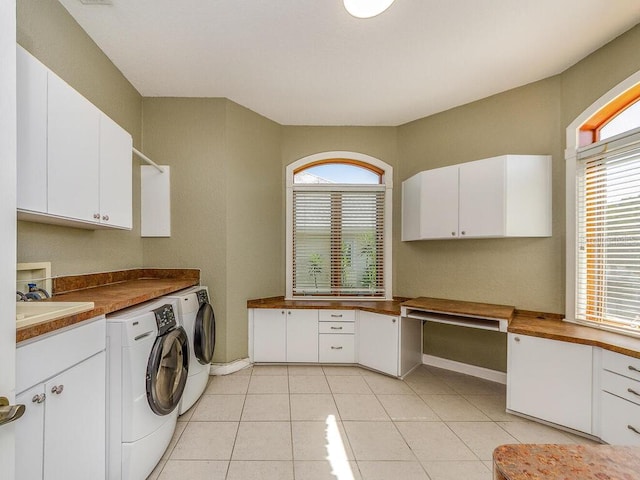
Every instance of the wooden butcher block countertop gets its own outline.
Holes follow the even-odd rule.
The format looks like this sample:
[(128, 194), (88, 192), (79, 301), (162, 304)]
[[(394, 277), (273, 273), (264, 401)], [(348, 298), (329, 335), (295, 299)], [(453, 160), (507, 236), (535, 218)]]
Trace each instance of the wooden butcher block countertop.
[(247, 308), (270, 309), (325, 309), (348, 310), (360, 310), (396, 316), (401, 314), (401, 304), (408, 299), (398, 297), (388, 301), (366, 300), (361, 301), (353, 300), (347, 300), (343, 301), (335, 300), (285, 300), (283, 296), (249, 300), (247, 303)]
[(19, 328), (16, 332), (16, 342), (21, 342), (102, 315), (129, 307), (199, 284), (199, 269), (136, 269), (96, 274), (53, 278), (53, 298), (42, 301), (61, 302), (93, 302), (95, 306), (93, 310)]
[(561, 315), (553, 314), (536, 314), (532, 312), (526, 312), (526, 314), (516, 314), (514, 318), (509, 324), (508, 333), (527, 335), (556, 340), (599, 347), (636, 358), (640, 358), (640, 338), (563, 321)]

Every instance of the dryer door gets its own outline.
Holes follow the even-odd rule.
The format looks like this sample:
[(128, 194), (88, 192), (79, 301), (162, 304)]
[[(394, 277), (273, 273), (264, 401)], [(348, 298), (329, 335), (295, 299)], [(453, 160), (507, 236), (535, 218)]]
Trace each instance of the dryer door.
[(187, 335), (183, 328), (179, 327), (171, 330), (164, 335), (158, 337), (153, 346), (147, 367), (146, 382), (146, 390), (148, 402), (152, 410), (159, 415), (166, 415), (172, 412), (179, 403), (187, 380), (189, 356)]
[(213, 309), (209, 302), (202, 303), (197, 314), (194, 329), (194, 352), (198, 362), (204, 365), (210, 364), (213, 357), (215, 346), (215, 317)]

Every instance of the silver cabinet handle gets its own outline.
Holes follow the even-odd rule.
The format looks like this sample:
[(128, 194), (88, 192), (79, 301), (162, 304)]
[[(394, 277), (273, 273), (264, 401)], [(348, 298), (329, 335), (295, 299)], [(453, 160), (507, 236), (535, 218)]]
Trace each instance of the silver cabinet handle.
[(103, 215), (102, 218), (103, 220), (108, 221), (109, 219), (109, 215)]
[(60, 384), (62, 385), (53, 386), (51, 389), (51, 393), (54, 394), (58, 394), (58, 395), (62, 393), (64, 389), (64, 385)]
[(341, 318), (344, 316), (341, 314), (331, 314), (331, 317), (334, 318)]
[(640, 373), (640, 369), (637, 368), (631, 365), (629, 365), (628, 368), (628, 370)]
[(640, 431), (632, 426), (631, 425), (627, 425), (627, 428), (635, 433), (640, 435)]
[(98, 213), (94, 213), (93, 216), (94, 219), (99, 220), (100, 218), (100, 214)]
[(331, 326), (330, 328), (334, 330), (342, 330), (343, 328), (344, 327), (339, 327)]
[(515, 337), (514, 340), (514, 341), (519, 343), (520, 342), (520, 338), (519, 337)]
[(331, 346), (331, 349), (334, 350), (340, 350), (344, 348), (341, 346)]
[(637, 396), (640, 396), (640, 393), (637, 392), (631, 388), (628, 388), (627, 391), (628, 392), (633, 394)]
[(46, 398), (46, 394), (44, 393), (40, 394), (38, 394), (34, 395), (32, 399), (32, 403), (36, 403), (40, 404), (44, 402)]
[(13, 405), (9, 405), (9, 400), (5, 397), (0, 397), (0, 426), (17, 420), (22, 417), (24, 413), (26, 408), (24, 404)]

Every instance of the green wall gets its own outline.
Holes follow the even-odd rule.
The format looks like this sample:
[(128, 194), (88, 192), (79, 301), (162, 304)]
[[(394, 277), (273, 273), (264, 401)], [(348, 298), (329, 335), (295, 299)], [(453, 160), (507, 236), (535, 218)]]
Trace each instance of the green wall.
[[(91, 231), (18, 221), (18, 262), (51, 260), (54, 275), (150, 266), (202, 268), (202, 283), (210, 286), (219, 322), (219, 340), (215, 361), (230, 361), (247, 355), (246, 299), (284, 294), (284, 172), (286, 165), (304, 156), (325, 151), (351, 150), (377, 157), (394, 167), (394, 294), (401, 296), (429, 296), (509, 304), (525, 309), (562, 313), (564, 309), (565, 178), (564, 169), (565, 127), (600, 96), (640, 68), (640, 26), (636, 26), (561, 74), (397, 127), (344, 127), (282, 126), (226, 99), (142, 98), (56, 0), (17, 0), (17, 41), (132, 134), (134, 143), (158, 163), (172, 165), (172, 238), (141, 239), (139, 235), (139, 162), (134, 160), (134, 231)], [(506, 153), (549, 154), (553, 157), (553, 236), (549, 238), (400, 242), (401, 182), (418, 171)], [(425, 353), (499, 370), (506, 370), (505, 335), (450, 326), (428, 325), (425, 330)]]
[(144, 120), (144, 150), (158, 163), (171, 166), (172, 234), (170, 238), (147, 238), (143, 240), (145, 266), (201, 267), (201, 282), (209, 287), (217, 319), (217, 344), (214, 361), (222, 362), (247, 356), (247, 320), (246, 301), (250, 298), (279, 295), (284, 290), (281, 249), (281, 182), (279, 149), (281, 126), (225, 99), (179, 98), (145, 98), (143, 102)]

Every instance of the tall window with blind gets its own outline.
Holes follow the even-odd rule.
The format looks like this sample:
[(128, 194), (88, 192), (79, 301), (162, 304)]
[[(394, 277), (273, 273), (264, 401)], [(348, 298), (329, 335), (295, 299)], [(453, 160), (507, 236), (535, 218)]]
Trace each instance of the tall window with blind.
[(386, 223), (386, 187), (382, 181), (384, 172), (366, 164), (333, 160), (306, 166), (294, 172), (291, 200), (291, 269), (292, 297), (360, 297), (385, 298), (387, 292), (385, 282), (385, 259)]
[[(615, 330), (640, 333), (640, 128), (620, 133), (621, 128), (614, 123), (610, 128), (602, 129), (598, 142), (580, 149), (577, 162), (577, 263), (576, 320)], [(627, 123), (622, 129), (640, 125), (640, 116), (636, 112), (635, 125)], [(628, 121), (627, 115), (623, 115), (615, 122)]]

